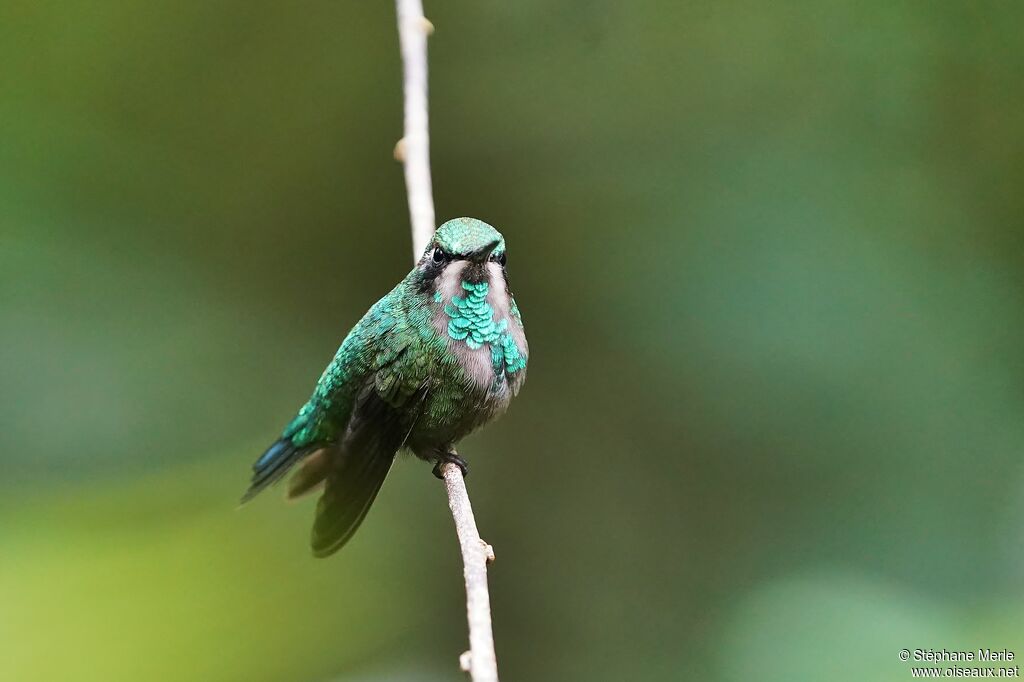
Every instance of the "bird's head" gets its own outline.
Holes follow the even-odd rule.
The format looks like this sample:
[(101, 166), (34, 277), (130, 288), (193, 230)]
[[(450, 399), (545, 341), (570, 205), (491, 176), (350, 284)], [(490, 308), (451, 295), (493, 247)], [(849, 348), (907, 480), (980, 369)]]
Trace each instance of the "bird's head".
[(504, 238), (495, 228), (479, 220), (471, 218), (456, 218), (446, 222), (437, 229), (416, 267), (424, 291), (439, 292), (446, 298), (459, 292), (462, 282), (472, 283), (487, 282), (494, 288), (506, 289), (505, 265), (507, 261)]

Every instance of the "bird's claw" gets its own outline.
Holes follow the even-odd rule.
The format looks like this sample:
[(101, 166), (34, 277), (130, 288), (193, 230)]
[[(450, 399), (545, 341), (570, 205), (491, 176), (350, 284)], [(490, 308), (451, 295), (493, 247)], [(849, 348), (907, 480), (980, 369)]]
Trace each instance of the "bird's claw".
[(438, 478), (443, 480), (444, 476), (441, 469), (444, 464), (449, 463), (455, 464), (461, 471), (464, 478), (468, 476), (468, 463), (455, 453), (443, 453), (437, 460), (433, 468), (432, 473)]

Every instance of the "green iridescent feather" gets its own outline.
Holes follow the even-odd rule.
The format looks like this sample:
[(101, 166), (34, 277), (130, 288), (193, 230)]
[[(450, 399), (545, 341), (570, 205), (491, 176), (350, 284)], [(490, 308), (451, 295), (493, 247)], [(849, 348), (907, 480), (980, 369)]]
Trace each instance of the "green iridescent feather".
[[(390, 405), (401, 406), (420, 386), (427, 377), (426, 364), (420, 353), (436, 354), (443, 351), (443, 345), (422, 330), (429, 327), (429, 313), (424, 307), (408, 305), (410, 299), (402, 290), (405, 281), (371, 308), (349, 334), (320, 378), (311, 397), (283, 434), (297, 446), (336, 439), (347, 422), (356, 394), (362, 386), (362, 382), (349, 380), (354, 377), (372, 376), (378, 394)], [(416, 352), (405, 352), (412, 347)]]
[(474, 250), (496, 238), (500, 240), (497, 246), (493, 249), (492, 253), (499, 255), (505, 252), (505, 245), (504, 240), (500, 233), (491, 226), (481, 221), (470, 218), (457, 218), (447, 222), (438, 229), (433, 240), (447, 252), (459, 254), (466, 253)]
[[(464, 340), (470, 349), (478, 349), (486, 344), (490, 346), (493, 367), (496, 375), (500, 375), (502, 371), (512, 374), (526, 367), (526, 357), (521, 353), (508, 329), (508, 321), (504, 319), (495, 323), (493, 307), (486, 301), (490, 286), (487, 281), (476, 283), (463, 282), (462, 287), (468, 294), (464, 297), (454, 296), (445, 308), (445, 312), (449, 319), (447, 330), (449, 337), (455, 340)], [(521, 327), (521, 317), (513, 301), (512, 314)]]

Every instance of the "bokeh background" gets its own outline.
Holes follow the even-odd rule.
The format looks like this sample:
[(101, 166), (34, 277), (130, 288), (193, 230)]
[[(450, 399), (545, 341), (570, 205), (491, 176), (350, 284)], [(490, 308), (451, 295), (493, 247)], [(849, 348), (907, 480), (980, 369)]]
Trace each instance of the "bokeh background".
[[(429, 2), (433, 163), (438, 217), (478, 216), (503, 229), (510, 246), (510, 272), (531, 340), (530, 380), (508, 415), (460, 448), (474, 463), (469, 485), (484, 536), (497, 547), (490, 579), (503, 680), (910, 680), (898, 649), (998, 647), (1024, 655), (1024, 361), (1024, 121), (1024, 4), (1006, 3), (541, 2), (513, 2)], [(352, 323), (409, 269), (409, 226), (401, 170), (390, 156), (401, 129), (400, 64), (391, 2), (3, 2), (0, 12), (0, 680), (453, 681), (466, 638), (460, 560), (443, 490), (423, 463), (401, 459), (356, 539), (330, 561), (313, 560), (307, 546), (313, 501), (287, 505), (276, 491), (236, 510), (252, 462), (296, 410)]]

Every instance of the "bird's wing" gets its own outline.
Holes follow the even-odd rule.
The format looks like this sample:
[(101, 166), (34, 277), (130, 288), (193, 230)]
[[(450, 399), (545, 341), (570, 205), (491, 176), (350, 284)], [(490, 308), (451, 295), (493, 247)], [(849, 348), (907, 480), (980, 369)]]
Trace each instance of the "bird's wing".
[[(400, 295), (397, 288), (372, 307), (348, 334), (330, 363), (322, 374), (311, 397), (285, 429), (279, 439), (254, 463), (251, 484), (242, 499), (244, 503), (285, 475), (287, 471), (311, 453), (336, 446), (343, 435), (351, 418), (356, 400), (368, 377), (376, 379), (377, 374), (403, 356), (409, 341), (415, 337), (409, 335), (403, 315), (395, 313)], [(389, 381), (385, 371), (382, 388), (391, 401), (400, 400), (407, 391), (400, 381)]]
[(350, 539), (364, 518), (389, 471), (396, 453), (403, 445), (419, 415), (428, 389), (426, 381), (416, 376), (414, 353), (406, 349), (376, 371), (365, 383), (357, 398), (340, 447), (329, 453), (329, 465), (326, 469), (324, 492), (318, 503), (311, 541), (314, 554), (320, 557), (331, 555)]

